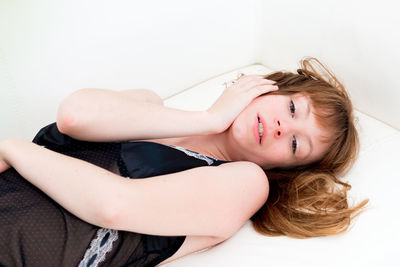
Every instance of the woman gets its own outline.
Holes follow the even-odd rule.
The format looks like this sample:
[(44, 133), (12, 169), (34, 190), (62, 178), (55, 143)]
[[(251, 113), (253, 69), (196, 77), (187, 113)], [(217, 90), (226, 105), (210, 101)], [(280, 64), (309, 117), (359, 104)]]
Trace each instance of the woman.
[(268, 235), (286, 235), (299, 238), (337, 234), (346, 230), (352, 217), (365, 205), (366, 201), (353, 208), (348, 206), (346, 193), (351, 187), (334, 176), (346, 170), (355, 159), (358, 146), (357, 134), (353, 124), (352, 105), (342, 85), (315, 59), (310, 58), (302, 61), (298, 74), (279, 72), (264, 76), (242, 76), (228, 88), (206, 112), (188, 112), (164, 107), (160, 98), (149, 90), (135, 90), (120, 92), (97, 89), (83, 89), (72, 94), (60, 105), (57, 122), (42, 129), (33, 141), (47, 148), (19, 139), (9, 139), (0, 143), (0, 171), (12, 167), (0, 176), (0, 208), (3, 218), (1, 225), (0, 263), (4, 265), (72, 266), (154, 266), (217, 244), (229, 238), (251, 217), (257, 232)]

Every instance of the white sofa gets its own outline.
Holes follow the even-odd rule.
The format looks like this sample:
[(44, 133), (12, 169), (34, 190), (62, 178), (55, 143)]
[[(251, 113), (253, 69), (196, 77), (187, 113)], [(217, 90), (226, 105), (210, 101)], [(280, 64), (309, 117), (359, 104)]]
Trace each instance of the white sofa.
[(134, 88), (147, 88), (155, 90), (165, 99), (166, 105), (186, 109), (206, 109), (223, 89), (224, 83), (235, 78), (237, 73), (264, 73), (275, 70), (295, 70), (299, 60), (305, 56), (315, 56), (329, 66), (348, 88), (356, 108), (361, 139), (361, 153), (352, 171), (343, 178), (353, 185), (351, 193), (355, 201), (370, 198), (369, 208), (356, 220), (349, 232), (340, 236), (299, 240), (283, 237), (267, 237), (256, 234), (249, 222), (233, 238), (213, 248), (180, 259), (167, 265), (172, 267), (187, 266), (400, 266), (397, 256), (400, 252), (400, 211), (398, 207), (400, 192), (400, 175), (397, 169), (400, 159), (400, 109), (397, 104), (400, 99), (398, 72), (400, 33), (397, 28), (399, 21), (395, 1), (357, 1), (353, 0), (321, 1), (258, 0), (148, 1), (96, 1), (6, 0), (0, 2), (0, 138), (17, 136), (29, 139), (44, 125), (54, 121), (57, 107), (62, 98), (77, 89), (85, 87), (109, 88), (118, 90)]

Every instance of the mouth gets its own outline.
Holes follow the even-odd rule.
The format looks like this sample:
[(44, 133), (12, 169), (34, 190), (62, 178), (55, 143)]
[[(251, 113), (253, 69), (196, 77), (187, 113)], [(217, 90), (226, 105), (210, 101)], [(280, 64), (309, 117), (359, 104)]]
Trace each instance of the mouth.
[(254, 124), (253, 128), (253, 132), (256, 139), (259, 144), (262, 144), (264, 137), (265, 139), (266, 133), (265, 135), (266, 131), (264, 130), (266, 130), (264, 126), (265, 124), (262, 118), (257, 114), (257, 117)]
[(258, 115), (258, 129), (259, 139), (260, 144), (263, 144), (264, 140), (267, 135), (267, 131), (266, 124), (262, 117)]

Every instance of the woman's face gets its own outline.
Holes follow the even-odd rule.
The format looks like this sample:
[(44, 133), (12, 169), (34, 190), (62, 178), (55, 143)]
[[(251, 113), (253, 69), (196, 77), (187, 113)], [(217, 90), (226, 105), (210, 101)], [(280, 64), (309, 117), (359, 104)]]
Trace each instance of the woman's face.
[[(264, 95), (257, 98), (243, 110), (235, 120), (229, 130), (229, 137), (235, 148), (235, 153), (241, 157), (241, 160), (248, 160), (256, 163), (266, 169), (277, 167), (290, 167), (308, 164), (316, 161), (322, 158), (329, 148), (330, 143), (322, 142), (323, 138), (329, 137), (329, 132), (325, 129), (321, 129), (317, 124), (309, 98), (303, 95), (298, 94), (294, 95)], [(259, 118), (263, 128), (262, 138), (259, 137)]]

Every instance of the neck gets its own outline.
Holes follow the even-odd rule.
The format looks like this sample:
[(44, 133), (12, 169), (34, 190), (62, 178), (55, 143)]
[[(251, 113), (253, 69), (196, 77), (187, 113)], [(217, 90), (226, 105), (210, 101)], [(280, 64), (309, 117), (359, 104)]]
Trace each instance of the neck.
[(147, 140), (164, 144), (179, 146), (198, 153), (215, 158), (220, 160), (227, 161), (235, 161), (246, 160), (244, 156), (240, 150), (236, 146), (230, 135), (231, 135), (230, 128), (222, 133), (210, 135), (202, 135), (183, 137), (157, 139)]
[(206, 135), (175, 138), (171, 143), (175, 145), (183, 147), (190, 150), (204, 155), (213, 157), (220, 160), (229, 161), (234, 161), (241, 160), (240, 155), (240, 151), (236, 151), (234, 145), (231, 141), (229, 135), (229, 131), (225, 131), (225, 132), (217, 134), (211, 135)]

